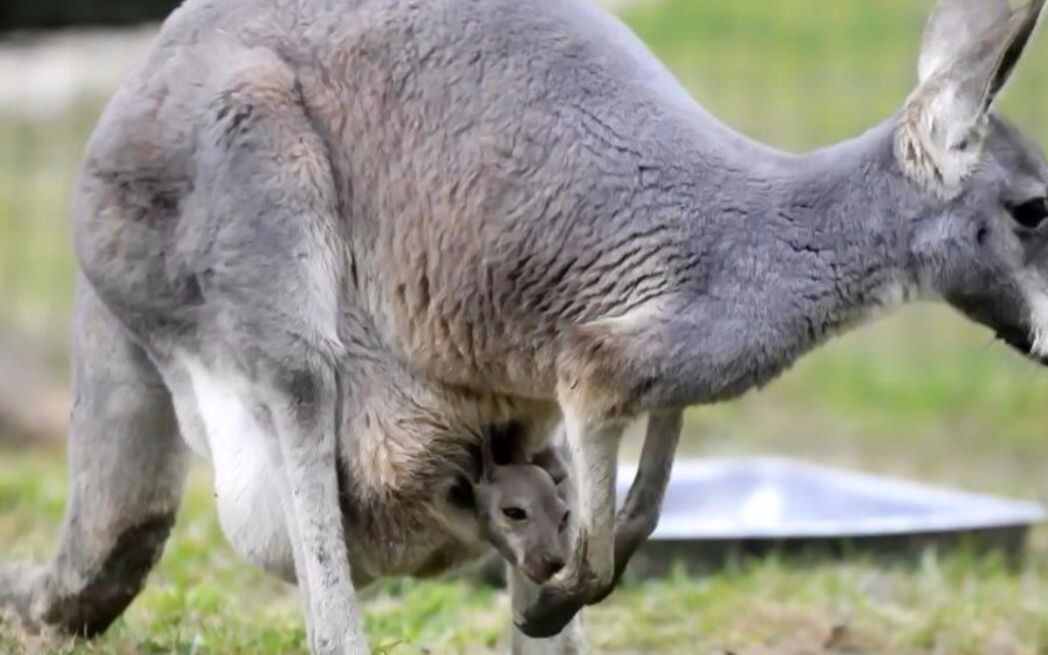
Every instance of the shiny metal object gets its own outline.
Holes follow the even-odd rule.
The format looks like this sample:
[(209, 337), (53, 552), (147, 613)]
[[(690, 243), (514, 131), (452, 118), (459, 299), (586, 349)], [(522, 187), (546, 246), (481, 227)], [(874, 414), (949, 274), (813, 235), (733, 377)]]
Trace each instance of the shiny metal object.
[[(689, 569), (713, 569), (740, 555), (757, 556), (775, 552), (834, 556), (863, 554), (884, 555), (894, 558), (915, 554), (931, 546), (943, 550), (960, 546), (979, 552), (1000, 551), (1012, 561), (1022, 556), (1029, 528), (1047, 517), (1040, 504), (948, 489), (909, 481), (849, 471), (787, 459), (771, 458), (678, 459), (657, 529), (629, 567), (632, 578), (664, 574), (677, 564)], [(635, 465), (622, 465), (619, 472), (619, 499), (624, 498), (635, 472)]]
[[(913, 482), (826, 467), (788, 459), (768, 458), (720, 458), (677, 461), (654, 539), (768, 539), (861, 537), (1028, 526), (1045, 519), (1045, 509), (1036, 503), (958, 491)], [(624, 498), (635, 471), (634, 465), (623, 465), (619, 473), (619, 498)]]

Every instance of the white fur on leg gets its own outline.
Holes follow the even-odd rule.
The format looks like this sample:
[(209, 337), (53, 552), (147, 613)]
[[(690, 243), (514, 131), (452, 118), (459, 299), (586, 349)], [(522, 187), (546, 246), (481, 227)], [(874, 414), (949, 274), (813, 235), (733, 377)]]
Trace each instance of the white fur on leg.
[[(268, 404), (279, 439), (282, 458), (282, 499), (293, 545), (296, 572), (307, 614), (307, 623), (312, 655), (366, 655), (370, 653), (352, 579), (340, 505), (335, 450), (334, 411), (318, 411), (318, 415), (326, 418), (315, 425), (303, 426), (288, 410), (288, 404), (276, 395), (276, 401)], [(322, 399), (330, 404), (330, 389)]]
[(571, 460), (575, 492), (576, 527), (587, 540), (587, 562), (571, 562), (556, 578), (569, 579), (578, 572), (577, 567), (585, 563), (600, 582), (609, 584), (614, 574), (614, 529), (616, 498), (616, 479), (619, 448), (625, 425), (620, 422), (610, 422), (594, 426), (568, 410), (565, 414), (565, 438)]

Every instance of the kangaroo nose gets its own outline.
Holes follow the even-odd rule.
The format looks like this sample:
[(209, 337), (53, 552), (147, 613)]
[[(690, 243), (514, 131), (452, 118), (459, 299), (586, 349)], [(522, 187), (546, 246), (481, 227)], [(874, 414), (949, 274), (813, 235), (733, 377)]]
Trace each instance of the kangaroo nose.
[(548, 576), (552, 577), (558, 573), (564, 568), (565, 564), (564, 558), (558, 555), (546, 555), (545, 562)]

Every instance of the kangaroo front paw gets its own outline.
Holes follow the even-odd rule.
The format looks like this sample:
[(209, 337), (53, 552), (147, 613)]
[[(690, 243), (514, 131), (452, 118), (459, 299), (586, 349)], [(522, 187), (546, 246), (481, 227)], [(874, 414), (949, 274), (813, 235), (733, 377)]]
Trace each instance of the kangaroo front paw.
[(620, 517), (615, 533), (614, 568), (614, 576), (609, 584), (602, 585), (589, 601), (589, 605), (601, 603), (611, 594), (618, 585), (630, 561), (654, 530), (656, 522), (649, 517)]
[(547, 587), (542, 589), (539, 597), (534, 604), (525, 611), (523, 616), (517, 618), (516, 623), (521, 632), (533, 639), (545, 639), (554, 637), (560, 633), (586, 604), (584, 595), (579, 595), (554, 587)]

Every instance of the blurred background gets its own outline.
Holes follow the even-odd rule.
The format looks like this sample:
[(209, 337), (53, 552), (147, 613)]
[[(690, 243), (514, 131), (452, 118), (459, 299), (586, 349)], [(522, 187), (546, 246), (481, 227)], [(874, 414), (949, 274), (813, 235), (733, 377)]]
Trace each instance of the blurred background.
[[(73, 263), (67, 227), (67, 201), (90, 130), (124, 69), (138, 59), (173, 1), (39, 0), (0, 4), (0, 555), (42, 558), (51, 546), (62, 512), (65, 489), (62, 443), (67, 408), (68, 340)], [(940, 306), (914, 306), (831, 343), (764, 390), (731, 404), (691, 411), (683, 447), (689, 454), (778, 454), (1048, 502), (1048, 375)], [(772, 558), (699, 579), (684, 577), (630, 587), (593, 613), (590, 630), (601, 652), (630, 653), (1048, 653), (1048, 531), (1037, 530), (1027, 562), (1016, 570), (988, 557), (931, 554), (915, 567), (898, 569), (864, 561), (812, 564)], [(606, 3), (626, 20), (705, 106), (736, 129), (785, 149), (802, 151), (858, 134), (895, 111), (913, 87), (920, 30), (931, 4), (922, 0), (610, 0)], [(226, 550), (211, 511), (206, 471), (193, 477), (186, 510), (153, 586), (96, 652), (294, 652), (302, 633), (292, 593), (246, 569)], [(394, 583), (372, 592), (368, 626), (397, 653), (494, 652), (505, 627), (505, 598), (457, 584)], [(1042, 35), (1006, 94), (1002, 110), (1041, 143), (1048, 143), (1048, 36)], [(48, 649), (37, 642), (0, 637), (0, 652)]]

